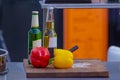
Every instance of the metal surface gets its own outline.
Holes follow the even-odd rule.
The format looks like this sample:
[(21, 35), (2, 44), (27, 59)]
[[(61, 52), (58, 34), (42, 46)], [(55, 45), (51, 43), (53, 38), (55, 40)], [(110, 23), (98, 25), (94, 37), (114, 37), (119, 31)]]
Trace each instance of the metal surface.
[(8, 69), (8, 73), (5, 75), (0, 75), (0, 80), (26, 80), (25, 71), (24, 73), (23, 63), (9, 62), (7, 64)]
[(71, 8), (120, 8), (120, 3), (92, 3), (78, 4), (47, 4), (42, 1), (40, 1), (41, 6), (42, 8), (53, 7), (58, 9)]
[(26, 75), (24, 70), (23, 63), (21, 62), (8, 62), (7, 65), (8, 69), (8, 73), (5, 75), (0, 75), (0, 80), (120, 80), (120, 75), (119, 77), (120, 73), (120, 62), (109, 62), (105, 63), (105, 64), (108, 69), (110, 73), (110, 78), (26, 78)]
[[(2, 30), (0, 30), (0, 48), (3, 49), (7, 50), (6, 44), (4, 39)], [(7, 56), (7, 61), (10, 62), (11, 61), (9, 53), (7, 52), (8, 53)]]

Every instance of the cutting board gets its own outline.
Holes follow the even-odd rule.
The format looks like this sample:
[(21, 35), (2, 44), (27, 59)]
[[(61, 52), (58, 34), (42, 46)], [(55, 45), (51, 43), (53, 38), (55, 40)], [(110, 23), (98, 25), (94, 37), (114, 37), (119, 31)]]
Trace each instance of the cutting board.
[(74, 64), (73, 64), (72, 68), (66, 69), (56, 69), (52, 66), (54, 65), (48, 65), (47, 68), (35, 68), (31, 65), (28, 64), (28, 60), (26, 59), (23, 60), (24, 67), (26, 74), (27, 78), (41, 78), (39, 77), (44, 78), (73, 78), (88, 77), (109, 77), (109, 71), (107, 69), (100, 60), (90, 60), (92, 59), (85, 60), (81, 59), (83, 60), (74, 60)]

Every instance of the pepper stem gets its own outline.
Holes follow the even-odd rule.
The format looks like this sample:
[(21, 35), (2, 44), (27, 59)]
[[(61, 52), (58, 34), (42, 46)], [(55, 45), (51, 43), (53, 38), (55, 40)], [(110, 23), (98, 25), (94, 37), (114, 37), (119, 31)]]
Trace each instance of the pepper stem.
[(69, 50), (69, 51), (73, 52), (78, 49), (78, 46), (76, 45), (70, 49)]

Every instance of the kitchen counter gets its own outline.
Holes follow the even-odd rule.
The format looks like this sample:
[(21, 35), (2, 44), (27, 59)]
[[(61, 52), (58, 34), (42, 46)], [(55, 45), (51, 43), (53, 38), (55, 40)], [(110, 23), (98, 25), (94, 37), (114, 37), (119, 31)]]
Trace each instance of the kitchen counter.
[(108, 68), (109, 72), (109, 78), (26, 78), (26, 75), (24, 70), (23, 63), (21, 62), (8, 62), (7, 65), (8, 69), (8, 73), (5, 75), (0, 75), (0, 80), (41, 80), (39, 79), (44, 80), (120, 80), (120, 75), (119, 77), (120, 73), (120, 62), (106, 62), (104, 63), (107, 68)]

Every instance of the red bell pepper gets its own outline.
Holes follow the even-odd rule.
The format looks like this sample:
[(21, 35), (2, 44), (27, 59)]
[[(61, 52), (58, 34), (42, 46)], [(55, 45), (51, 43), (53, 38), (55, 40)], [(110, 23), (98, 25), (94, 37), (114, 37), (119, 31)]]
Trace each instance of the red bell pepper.
[(35, 47), (37, 48), (33, 48), (31, 51), (30, 55), (30, 59), (31, 63), (34, 67), (39, 68), (39, 67), (43, 68), (47, 67), (48, 63), (49, 63), (50, 55), (50, 54), (47, 48), (43, 47)]

